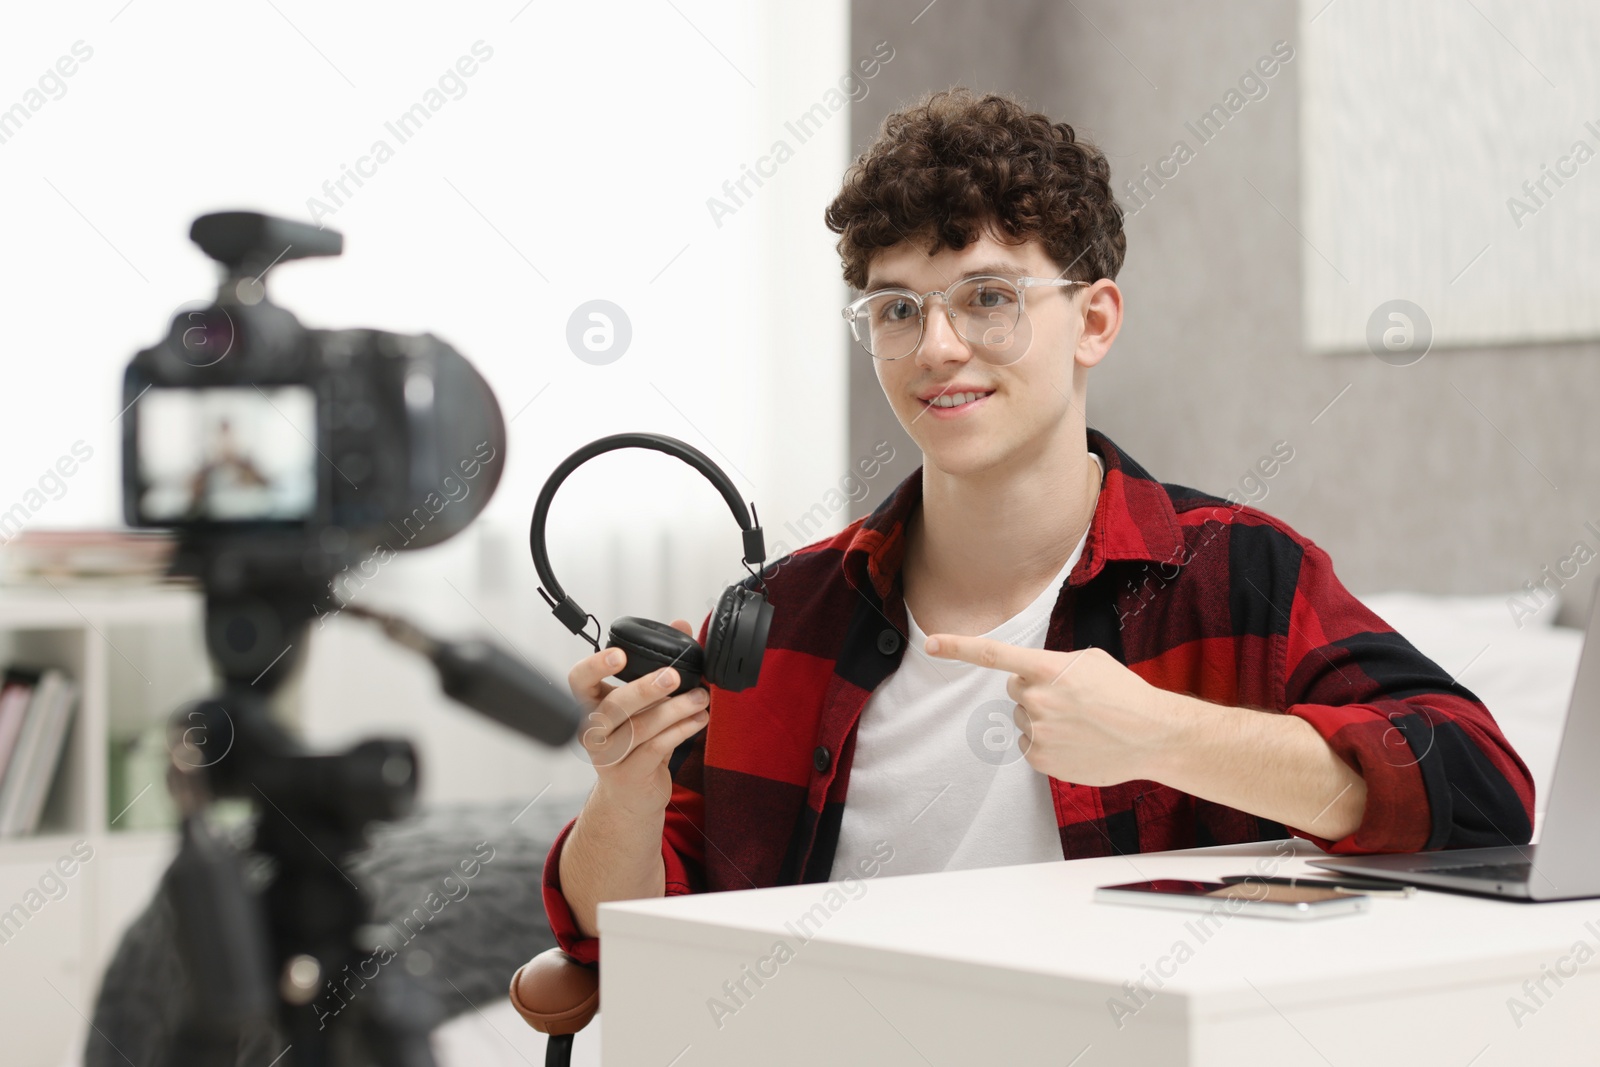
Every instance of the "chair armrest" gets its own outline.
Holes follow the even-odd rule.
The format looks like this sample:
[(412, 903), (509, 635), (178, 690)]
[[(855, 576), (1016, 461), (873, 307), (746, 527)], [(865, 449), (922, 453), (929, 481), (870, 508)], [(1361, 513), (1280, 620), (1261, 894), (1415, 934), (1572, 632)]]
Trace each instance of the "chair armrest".
[(511, 980), (509, 995), (514, 1008), (534, 1029), (552, 1036), (574, 1034), (586, 1026), (599, 1009), (599, 986), (598, 969), (577, 962), (559, 948), (551, 948), (537, 955), (518, 969)]

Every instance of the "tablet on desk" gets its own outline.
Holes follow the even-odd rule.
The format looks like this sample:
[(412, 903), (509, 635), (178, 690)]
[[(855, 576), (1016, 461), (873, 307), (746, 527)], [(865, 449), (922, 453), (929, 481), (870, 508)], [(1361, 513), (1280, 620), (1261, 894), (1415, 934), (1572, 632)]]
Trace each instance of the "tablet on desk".
[(1101, 902), (1299, 920), (1305, 920), (1366, 912), (1370, 906), (1370, 900), (1363, 895), (1316, 887), (1274, 885), (1256, 881), (1232, 884), (1174, 879), (1157, 879), (1095, 888), (1094, 901)]

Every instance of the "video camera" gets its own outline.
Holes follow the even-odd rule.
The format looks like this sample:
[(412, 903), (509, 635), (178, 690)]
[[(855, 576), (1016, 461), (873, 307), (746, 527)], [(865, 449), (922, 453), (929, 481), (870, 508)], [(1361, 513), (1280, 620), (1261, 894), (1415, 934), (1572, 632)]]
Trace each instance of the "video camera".
[[(457, 351), (433, 335), (407, 336), (367, 329), (306, 329), (291, 312), (266, 299), (266, 272), (288, 260), (341, 254), (340, 233), (250, 212), (222, 212), (197, 218), (189, 235), (222, 269), (217, 294), (210, 306), (176, 314), (163, 341), (138, 353), (125, 370), (123, 404), (123, 496), (125, 521), (132, 526), (172, 528), (180, 534), (175, 572), (199, 577), (214, 601), (272, 593), (293, 614), (322, 604), (330, 578), (381, 549), (406, 550), (437, 544), (462, 530), (479, 514), (501, 478), (506, 430), (490, 386)], [(224, 668), (264, 669), (235, 642), (224, 645)]]
[[(433, 335), (407, 336), (366, 329), (312, 330), (266, 298), (264, 278), (281, 261), (341, 253), (340, 234), (249, 211), (200, 216), (189, 235), (223, 270), (214, 302), (175, 316), (163, 341), (136, 354), (124, 372), (123, 511), (130, 526), (171, 528), (178, 535), (171, 573), (198, 578), (205, 594), (205, 644), (223, 679), (220, 693), (182, 708), (172, 720), (168, 784), (183, 815), (180, 850), (164, 879), (189, 988), (186, 1009), (165, 1060), (172, 1067), (231, 1066), (242, 1035), (275, 1023), (302, 1064), (388, 1063), (431, 1064), (426, 1035), (440, 1013), (407, 972), (396, 973), (326, 1029), (313, 1004), (335, 975), (368, 950), (371, 899), (343, 873), (342, 859), (366, 846), (368, 824), (406, 815), (417, 794), (416, 753), (405, 739), (371, 739), (338, 754), (311, 753), (275, 718), (268, 700), (305, 651), (308, 619), (336, 607), (379, 624), (390, 637), (433, 662), (446, 696), (552, 747), (570, 741), (580, 724), (578, 704), (520, 657), (486, 640), (440, 640), (400, 617), (339, 601), (334, 576), (378, 554), (438, 544), (465, 528), (482, 510), (500, 480), (506, 443), (501, 411), (487, 383), (459, 353)], [(255, 885), (239, 852), (209, 824), (212, 800), (243, 797), (255, 811), (249, 850), (271, 861), (266, 885)]]

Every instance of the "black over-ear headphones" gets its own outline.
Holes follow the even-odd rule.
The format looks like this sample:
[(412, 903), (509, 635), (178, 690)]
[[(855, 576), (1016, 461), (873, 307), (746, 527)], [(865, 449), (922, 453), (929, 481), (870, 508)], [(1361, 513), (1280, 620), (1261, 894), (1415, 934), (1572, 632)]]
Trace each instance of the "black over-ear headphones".
[[(673, 695), (710, 683), (731, 691), (745, 690), (757, 682), (772, 616), (772, 607), (764, 594), (735, 584), (722, 593), (708, 627), (704, 650), (691, 636), (660, 622), (626, 615), (613, 621), (606, 647), (619, 647), (626, 653), (627, 663), (615, 676), (627, 682), (669, 665), (679, 673), (680, 681)], [(555, 469), (540, 491), (532, 517), (530, 539), (533, 560), (542, 586), (538, 589), (560, 622), (599, 651), (599, 623), (562, 590), (550, 567), (545, 542), (545, 528), (550, 504), (560, 484), (579, 466), (602, 453), (624, 448), (647, 448), (674, 456), (696, 469), (717, 487), (743, 531), (744, 565), (766, 590), (758, 571), (766, 559), (762, 529), (752, 521), (753, 503), (748, 511), (727, 475), (703, 453), (678, 439), (650, 433), (624, 433), (601, 438), (575, 451)], [(595, 635), (588, 634), (588, 622), (594, 622)]]

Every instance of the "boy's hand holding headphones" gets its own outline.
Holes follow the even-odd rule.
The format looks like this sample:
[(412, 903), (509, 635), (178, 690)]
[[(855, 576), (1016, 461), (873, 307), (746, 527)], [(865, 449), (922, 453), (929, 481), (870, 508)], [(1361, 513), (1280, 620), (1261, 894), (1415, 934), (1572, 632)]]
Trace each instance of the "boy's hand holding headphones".
[[(673, 783), (668, 761), (676, 747), (704, 727), (708, 720), (709, 692), (698, 687), (674, 697), (670, 695), (679, 682), (678, 672), (669, 666), (618, 686), (605, 682), (624, 666), (626, 655), (621, 648), (605, 648), (579, 661), (569, 674), (568, 685), (585, 712), (578, 736), (599, 777), (596, 791), (605, 794), (608, 802), (636, 815), (658, 815), (665, 810)], [(694, 633), (688, 620), (674, 619), (672, 626), (692, 638)]]

